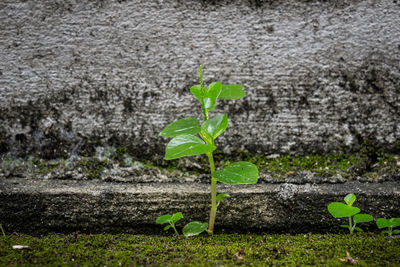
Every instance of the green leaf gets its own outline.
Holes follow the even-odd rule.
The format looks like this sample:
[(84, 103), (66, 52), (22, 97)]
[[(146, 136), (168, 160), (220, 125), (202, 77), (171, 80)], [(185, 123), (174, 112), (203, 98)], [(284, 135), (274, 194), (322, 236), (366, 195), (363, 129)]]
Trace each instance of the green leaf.
[(359, 232), (363, 232), (363, 230), (361, 228), (357, 227), (356, 227), (353, 229)]
[(199, 121), (195, 118), (189, 117), (190, 118), (185, 118), (175, 121), (168, 125), (160, 132), (159, 136), (176, 137), (176, 136), (181, 135), (187, 134), (192, 135), (199, 133), (201, 129)]
[(222, 85), (222, 89), (220, 94), (218, 97), (219, 99), (228, 100), (234, 100), (239, 99), (245, 96), (246, 94), (244, 90), (243, 91), (243, 86), (239, 84), (235, 84), (237, 85)]
[(394, 230), (393, 229), (392, 234), (400, 234), (400, 230)]
[(356, 196), (353, 194), (349, 194), (345, 196), (344, 200), (347, 204), (348, 206), (352, 206), (352, 205), (355, 201), (356, 200)]
[(178, 213), (173, 214), (171, 220), (174, 224), (175, 223), (181, 219), (183, 218), (183, 216), (181, 212), (176, 212)]
[(216, 201), (219, 202), (227, 198), (230, 198), (230, 195), (227, 193), (220, 193), (222, 194), (218, 194), (216, 197)]
[(357, 214), (356, 216), (355, 214), (353, 218), (354, 222), (355, 223), (369, 222), (373, 220), (373, 216), (372, 216), (368, 214)]
[[(389, 234), (391, 232), (389, 230), (385, 230), (380, 233), (382, 234)], [(393, 233), (393, 232), (392, 231), (392, 233)]]
[(348, 225), (340, 225), (340, 227), (348, 229), (351, 227)]
[(202, 105), (203, 101), (202, 103), (203, 99), (203, 96), (200, 85), (194, 85), (196, 86), (192, 86), (190, 89), (191, 92)]
[(185, 226), (182, 231), (183, 231), (184, 236), (187, 237), (197, 235), (203, 232), (207, 229), (208, 225), (208, 223), (204, 223), (196, 221), (192, 221), (194, 222), (191, 222), (186, 225)]
[(165, 226), (163, 230), (165, 231), (171, 228), (172, 226), (173, 225), (168, 225), (166, 226)]
[(203, 140), (198, 137), (191, 135), (180, 135), (173, 138), (168, 144), (166, 148), (165, 159), (168, 160), (174, 159), (187, 156), (191, 156), (198, 155), (211, 152), (217, 148), (213, 145), (209, 144), (205, 144)]
[(333, 217), (338, 218), (345, 217), (349, 217), (354, 215), (360, 212), (360, 209), (356, 207), (349, 206), (343, 203), (339, 202), (333, 202), (328, 205), (328, 210)]
[(390, 226), (389, 220), (388, 220), (384, 218), (378, 218), (376, 221), (376, 223), (379, 229), (385, 228)]
[(156, 220), (157, 225), (158, 224), (162, 224), (169, 223), (169, 220), (170, 222), (172, 216), (170, 214), (166, 214), (166, 215), (159, 216)]
[(400, 226), (400, 218), (391, 218), (390, 220), (389, 218), (389, 223), (392, 228), (399, 226)]
[(206, 133), (214, 139), (215, 139), (227, 129), (228, 125), (228, 119), (226, 114), (220, 114), (204, 122), (201, 127)]
[(215, 107), (216, 103), (216, 101), (221, 92), (222, 88), (222, 84), (219, 82), (215, 82), (204, 88), (204, 96), (203, 98), (204, 108), (208, 110), (209, 111), (213, 111)]
[(226, 167), (222, 170), (218, 170), (213, 173), (213, 177), (218, 181), (227, 184), (253, 184), (257, 183), (258, 179), (258, 171), (257, 166), (251, 163), (242, 161), (241, 162), (237, 162), (230, 165)]

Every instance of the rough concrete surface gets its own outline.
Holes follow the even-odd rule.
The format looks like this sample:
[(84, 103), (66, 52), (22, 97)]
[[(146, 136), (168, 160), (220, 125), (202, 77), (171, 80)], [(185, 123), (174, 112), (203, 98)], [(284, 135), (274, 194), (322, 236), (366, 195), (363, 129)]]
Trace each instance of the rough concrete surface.
[(103, 144), (126, 147), (133, 153), (149, 157), (161, 157), (166, 141), (156, 135), (167, 123), (179, 118), (200, 114), (200, 108), (189, 92), (190, 86), (198, 83), (198, 66), (203, 63), (205, 83), (218, 80), (224, 83), (243, 83), (248, 95), (242, 101), (218, 103), (217, 112), (228, 112), (231, 125), (218, 143), (225, 153), (238, 149), (246, 149), (253, 153), (305, 154), (310, 153), (330, 153), (358, 149), (364, 139), (370, 139), (377, 146), (387, 151), (399, 151), (400, 129), (400, 1), (373, 0), (361, 1), (348, 0), (330, 1), (252, 1), (248, 0), (214, 1), (145, 0), (127, 1), (98, 0), (94, 1), (56, 0), (2, 0), (0, 6), (0, 153), (19, 156), (35, 154), (44, 158), (67, 157), (72, 154), (91, 154), (96, 145)]
[[(175, 184), (177, 183), (161, 184), (154, 183), (140, 184), (106, 183), (99, 181), (44, 180), (40, 179), (23, 180), (19, 179), (2, 179), (0, 183), (0, 221), (8, 232), (14, 231), (35, 234), (54, 232), (68, 232), (79, 231), (92, 233), (101, 232), (124, 233), (161, 233), (163, 228), (155, 224), (155, 219), (161, 215), (181, 211), (185, 218), (179, 223), (179, 227), (192, 220), (208, 221), (209, 207), (209, 185), (195, 183)], [(400, 217), (400, 184), (396, 182), (370, 183), (349, 182), (341, 184), (305, 184), (299, 185), (287, 183), (279, 184), (265, 184), (241, 186), (230, 186), (218, 185), (218, 192), (228, 192), (232, 197), (222, 202), (218, 210), (216, 225), (216, 233), (227, 232), (254, 232), (295, 233), (318, 232), (322, 233), (339, 231), (339, 225), (344, 222), (334, 218), (327, 212), (327, 205), (334, 201), (343, 201), (343, 197), (350, 192), (354, 192), (358, 198), (354, 204), (363, 212), (372, 214), (375, 218), (384, 217)], [(373, 222), (361, 228), (378, 231)]]

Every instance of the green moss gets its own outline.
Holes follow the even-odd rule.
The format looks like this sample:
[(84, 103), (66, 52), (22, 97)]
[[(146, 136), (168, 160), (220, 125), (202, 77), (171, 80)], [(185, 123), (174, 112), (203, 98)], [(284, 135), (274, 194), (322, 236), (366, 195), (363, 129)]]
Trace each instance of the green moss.
[(5, 157), (2, 161), (1, 165), (2, 169), (10, 169), (11, 166), (13, 161), (10, 157)]
[[(362, 160), (359, 156), (355, 155), (338, 154), (326, 155), (312, 155), (299, 157), (287, 156), (283, 156), (275, 158), (269, 158), (264, 155), (254, 155), (242, 152), (238, 152), (237, 159), (244, 160), (251, 162), (258, 166), (260, 172), (268, 173), (274, 176), (288, 175), (295, 172), (308, 171), (314, 172), (322, 176), (330, 176), (339, 173), (345, 176), (348, 176), (347, 170), (355, 164), (361, 162)], [(224, 165), (230, 164), (234, 159), (226, 160), (219, 160)]]
[[(181, 266), (234, 266), (238, 265), (255, 266), (266, 266), (283, 265), (294, 266), (315, 265), (342, 266), (342, 260), (346, 258), (346, 252), (362, 266), (399, 266), (400, 239), (365, 233), (353, 235), (253, 235), (218, 235), (210, 236), (204, 235), (188, 239), (181, 237), (169, 237), (134, 235), (50, 235), (39, 238), (23, 235), (13, 235), (0, 238), (0, 266), (29, 265), (108, 266), (120, 265)], [(11, 249), (13, 244), (30, 246), (24, 250)]]
[(31, 165), (35, 166), (39, 169), (39, 173), (41, 174), (45, 174), (53, 171), (60, 167), (60, 161), (56, 161), (52, 160), (48, 161), (37, 158), (29, 158), (28, 161)]
[(122, 156), (128, 153), (128, 149), (123, 147), (119, 147), (117, 148), (116, 149), (116, 156), (120, 158), (122, 158)]
[(95, 179), (99, 178), (101, 173), (104, 168), (109, 167), (110, 163), (106, 160), (101, 160), (97, 158), (93, 157), (91, 158), (85, 158), (80, 160), (79, 162), (85, 172), (90, 179)]
[[(260, 172), (279, 179), (289, 176), (297, 172), (310, 171), (321, 176), (327, 177), (339, 174), (343, 177), (348, 178), (356, 176), (362, 176), (374, 179), (378, 179), (384, 174), (400, 175), (400, 155), (391, 155), (375, 150), (366, 140), (364, 146), (360, 153), (351, 155), (343, 154), (295, 156), (283, 156), (272, 158), (262, 154), (255, 155), (244, 151), (238, 151), (228, 155), (221, 153), (214, 153), (216, 167), (220, 168), (234, 162), (243, 160), (251, 162), (258, 166)], [(78, 160), (68, 160), (68, 164), (63, 160), (52, 160), (48, 161), (37, 158), (29, 158), (28, 160), (18, 159), (3, 158), (0, 167), (10, 173), (19, 173), (27, 167), (36, 171), (37, 174), (46, 174), (55, 170), (60, 170), (80, 167), (88, 178), (95, 179), (99, 177), (104, 168), (110, 168), (113, 166), (119, 166), (120, 168), (131, 167), (136, 167), (138, 174), (143, 171), (147, 171), (154, 172), (154, 169), (159, 169), (165, 174), (180, 175), (178, 176), (209, 174), (208, 159), (204, 156), (200, 156), (168, 161), (161, 160), (155, 161), (145, 160), (129, 154), (128, 149), (121, 147), (117, 148), (109, 147), (99, 147), (96, 151), (96, 155), (92, 157), (81, 158)]]

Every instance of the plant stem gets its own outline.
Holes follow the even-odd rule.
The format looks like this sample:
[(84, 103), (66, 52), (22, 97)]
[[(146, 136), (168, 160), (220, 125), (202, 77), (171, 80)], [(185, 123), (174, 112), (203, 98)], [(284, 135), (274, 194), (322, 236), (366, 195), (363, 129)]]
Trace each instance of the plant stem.
[(352, 220), (350, 215), (349, 218), (349, 226), (350, 234), (353, 234), (353, 229), (354, 231), (352, 224)]
[(6, 235), (3, 228), (1, 224), (0, 223), (0, 228), (3, 235), (5, 238)]
[[(202, 65), (200, 65), (199, 80), (200, 78), (200, 88), (203, 96), (204, 92), (203, 86), (202, 71)], [(202, 108), (204, 119), (204, 121), (207, 121), (208, 119), (208, 112), (204, 105), (204, 103), (202, 99), (201, 101)]]
[(201, 90), (203, 90), (203, 86), (202, 73), (202, 65), (200, 65), (200, 71), (199, 75), (200, 79), (200, 86)]
[(215, 172), (215, 167), (212, 152), (208, 153), (207, 154), (209, 161), (211, 172), (211, 206), (208, 231), (209, 234), (213, 234), (214, 227), (216, 215), (217, 208), (216, 197), (216, 187), (217, 181), (213, 176), (214, 170)]
[[(209, 234), (213, 234), (213, 232), (215, 221), (217, 208), (216, 197), (216, 185), (217, 181), (213, 178), (213, 174), (215, 170), (215, 166), (213, 158), (212, 152), (208, 153), (207, 154), (209, 161), (211, 172), (211, 207), (209, 221), (209, 226), (207, 231)], [(200, 86), (202, 94), (204, 94), (203, 82), (202, 75), (202, 65), (200, 65), (200, 71), (199, 75), (200, 81)], [(204, 121), (208, 121), (208, 111), (205, 107), (203, 101), (201, 102), (202, 106), (202, 109), (204, 117)], [(214, 144), (213, 140), (211, 142), (203, 138), (205, 142)]]
[(176, 229), (174, 224), (171, 224), (171, 225), (174, 230), (176, 235), (179, 235), (178, 231)]

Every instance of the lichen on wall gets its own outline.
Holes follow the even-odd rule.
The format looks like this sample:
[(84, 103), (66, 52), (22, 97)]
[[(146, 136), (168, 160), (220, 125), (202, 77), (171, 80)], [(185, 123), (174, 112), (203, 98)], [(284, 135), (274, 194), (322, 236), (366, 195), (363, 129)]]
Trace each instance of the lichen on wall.
[(400, 152), (400, 3), (393, 1), (283, 1), (193, 1), (166, 0), (150, 1), (110, 1), (7, 0), (0, 3), (0, 153), (18, 156), (35, 155), (45, 158), (67, 157), (74, 153), (82, 155), (93, 154), (97, 145), (108, 145), (128, 148), (131, 153), (160, 159), (167, 141), (156, 135), (168, 123), (179, 118), (200, 114), (200, 108), (189, 92), (190, 86), (197, 83), (198, 65), (203, 64), (205, 82), (242, 83), (247, 91), (247, 98), (236, 102), (219, 102), (217, 112), (227, 112), (230, 119), (230, 127), (217, 144), (228, 154), (237, 149), (247, 150), (252, 153), (304, 155), (334, 153), (359, 150), (364, 139), (371, 140), (374, 145), (388, 152)]

